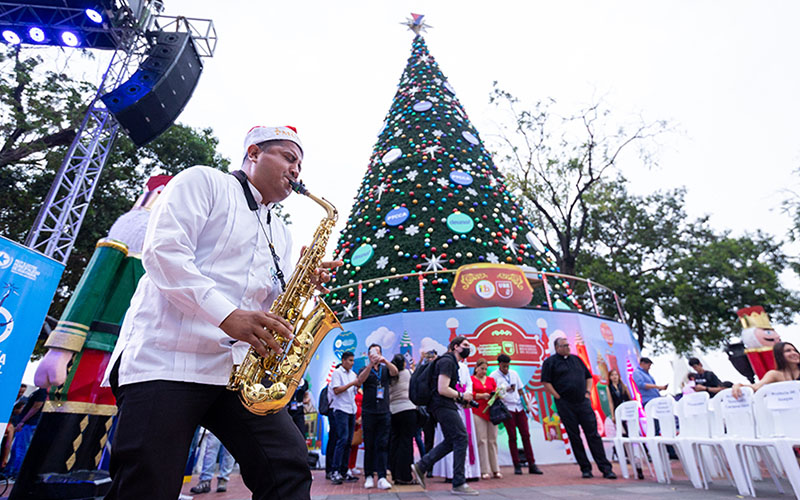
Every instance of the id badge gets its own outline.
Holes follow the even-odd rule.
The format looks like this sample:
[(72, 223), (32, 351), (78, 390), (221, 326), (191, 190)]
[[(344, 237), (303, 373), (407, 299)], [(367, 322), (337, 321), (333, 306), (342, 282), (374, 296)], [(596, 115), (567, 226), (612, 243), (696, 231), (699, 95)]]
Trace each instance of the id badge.
[(291, 411), (295, 411), (298, 409), (298, 405), (297, 401), (292, 401), (290, 407)]
[(382, 386), (378, 386), (376, 390), (376, 398), (379, 399), (383, 399), (384, 397), (384, 389)]

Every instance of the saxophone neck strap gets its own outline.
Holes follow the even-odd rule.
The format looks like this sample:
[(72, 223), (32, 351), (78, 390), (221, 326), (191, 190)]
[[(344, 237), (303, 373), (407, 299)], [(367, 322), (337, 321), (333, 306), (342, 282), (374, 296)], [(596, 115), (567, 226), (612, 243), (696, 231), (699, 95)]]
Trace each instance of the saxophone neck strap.
[(267, 225), (270, 226), (270, 232), (268, 234), (261, 220), (258, 209), (258, 205), (248, 184), (248, 180), (246, 174), (241, 170), (237, 170), (231, 173), (239, 182), (241, 186), (249, 209), (255, 213), (259, 224), (268, 242), (268, 244), (275, 267), (275, 274), (281, 285), (281, 289), (285, 291), (286, 286), (285, 283), (284, 275), (279, 264), (280, 258), (278, 257), (270, 236), (272, 231), (271, 222), (271, 211), (268, 211), (267, 218)]

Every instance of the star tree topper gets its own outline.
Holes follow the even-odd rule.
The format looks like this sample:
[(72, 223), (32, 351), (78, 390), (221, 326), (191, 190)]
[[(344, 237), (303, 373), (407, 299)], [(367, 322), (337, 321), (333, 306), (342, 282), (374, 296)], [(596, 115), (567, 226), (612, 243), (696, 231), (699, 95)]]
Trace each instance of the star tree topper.
[(429, 25), (423, 20), (424, 15), (419, 14), (411, 13), (411, 18), (406, 19), (402, 24), (406, 26), (417, 35), (421, 35), (419, 34), (427, 31), (427, 28), (433, 28)]

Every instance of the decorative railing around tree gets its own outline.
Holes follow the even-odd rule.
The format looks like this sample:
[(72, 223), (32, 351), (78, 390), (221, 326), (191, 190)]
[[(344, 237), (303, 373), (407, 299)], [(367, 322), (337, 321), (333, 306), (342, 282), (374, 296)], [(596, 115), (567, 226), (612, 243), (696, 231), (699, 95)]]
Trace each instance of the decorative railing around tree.
[[(579, 277), (553, 272), (525, 271), (526, 276), (533, 289), (532, 301), (525, 307), (543, 309), (573, 311), (611, 319), (618, 322), (627, 323), (621, 301), (617, 293), (604, 285)], [(441, 270), (437, 272), (432, 271), (390, 275), (361, 281), (330, 289), (329, 297), (336, 297), (344, 294), (357, 301), (357, 309), (347, 314), (333, 307), (342, 322), (378, 315), (377, 314), (362, 315), (362, 301), (364, 291), (381, 282), (387, 283), (393, 280), (419, 280), (419, 291), (417, 297), (396, 297), (409, 304), (403, 311), (425, 311), (426, 300), (439, 302), (441, 295), (451, 296), (451, 278), (458, 270)], [(561, 298), (569, 296), (569, 305)], [(559, 277), (565, 286), (558, 285)]]

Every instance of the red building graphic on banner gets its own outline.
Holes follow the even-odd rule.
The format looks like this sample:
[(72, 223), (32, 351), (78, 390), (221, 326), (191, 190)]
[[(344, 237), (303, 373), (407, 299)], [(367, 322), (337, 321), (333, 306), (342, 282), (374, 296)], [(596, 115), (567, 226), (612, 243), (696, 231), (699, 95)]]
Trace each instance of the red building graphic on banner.
[[(534, 420), (543, 424), (545, 439), (551, 439), (543, 420), (552, 417), (553, 413), (551, 406), (553, 402), (551, 397), (545, 390), (541, 380), (541, 365), (547, 354), (548, 345), (547, 322), (541, 319), (537, 323), (541, 333), (528, 334), (522, 326), (512, 321), (502, 318), (495, 318), (480, 324), (473, 333), (464, 335), (475, 348), (472, 355), (467, 359), (470, 366), (474, 366), (475, 362), (480, 358), (486, 359), (491, 366), (496, 366), (496, 359), (498, 355), (505, 354), (513, 358), (512, 365), (533, 367), (533, 374), (525, 386), (525, 391), (533, 395), (537, 406), (534, 410)], [(458, 327), (458, 321), (451, 317), (446, 324), (453, 335)]]

